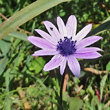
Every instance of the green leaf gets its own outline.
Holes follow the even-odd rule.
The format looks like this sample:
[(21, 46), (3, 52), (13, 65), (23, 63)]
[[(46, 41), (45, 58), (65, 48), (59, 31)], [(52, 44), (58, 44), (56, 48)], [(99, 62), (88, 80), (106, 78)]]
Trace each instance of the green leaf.
[(28, 55), (26, 61), (27, 66), (33, 57), (32, 56), (32, 55)]
[(90, 32), (87, 36), (90, 36), (99, 34), (106, 30), (110, 29), (110, 17), (108, 17), (105, 21), (96, 28)]
[(100, 96), (101, 100), (103, 96), (104, 85), (105, 86), (107, 78), (107, 75), (105, 75), (102, 79), (100, 83)]
[(10, 77), (10, 68), (5, 72), (4, 76), (5, 76), (6, 89), (7, 94), (6, 101), (6, 108), (7, 110), (11, 110), (11, 101), (9, 97), (9, 89)]
[(37, 57), (39, 58), (34, 59), (29, 67), (30, 72), (31, 71), (35, 71), (36, 74), (40, 72), (42, 70), (45, 63), (45, 60), (41, 57)]
[(106, 66), (106, 70), (109, 71), (110, 71), (110, 60)]
[(71, 97), (70, 100), (69, 106), (69, 110), (80, 110), (83, 105), (83, 100), (73, 97)]
[(11, 46), (11, 38), (7, 36), (3, 39), (1, 40), (0, 41), (0, 50), (2, 53), (0, 56), (3, 56), (7, 54)]
[(80, 74), (80, 78), (84, 76), (86, 73), (83, 71), (81, 71)]
[(0, 60), (0, 76), (2, 74), (5, 69), (8, 62), (8, 57), (6, 55), (4, 58)]
[(91, 94), (93, 97), (94, 95), (95, 94), (93, 89), (92, 86), (88, 86), (88, 89), (87, 87), (86, 92)]
[(14, 31), (10, 33), (7, 35), (13, 37), (26, 41), (29, 41), (27, 40), (27, 36), (26, 35), (19, 32)]
[(91, 104), (91, 110), (95, 110), (95, 106), (94, 106), (98, 99), (95, 95), (92, 99)]
[(70, 100), (70, 95), (69, 97), (68, 92), (64, 91), (66, 92), (63, 94), (63, 101), (68, 102), (69, 104)]
[(92, 99), (91, 104), (91, 110), (96, 110), (96, 107), (94, 105), (98, 106), (97, 107), (97, 110), (102, 110), (103, 108), (103, 107), (102, 103), (100, 103), (97, 97), (98, 96), (94, 96)]
[(69, 1), (71, 0), (37, 0), (37, 1), (29, 5), (16, 13), (8, 19), (2, 24), (0, 26), (0, 39), (1, 39), (7, 35), (9, 33), (14, 30), (18, 27), (31, 19), (45, 11), (54, 6), (59, 5), (57, 4), (64, 2)]

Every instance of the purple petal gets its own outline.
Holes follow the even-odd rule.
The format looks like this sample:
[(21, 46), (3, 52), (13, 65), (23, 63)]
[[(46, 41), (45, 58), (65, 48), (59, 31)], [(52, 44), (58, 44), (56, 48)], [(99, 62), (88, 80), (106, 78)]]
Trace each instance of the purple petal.
[(39, 50), (35, 52), (34, 52), (33, 56), (40, 56), (53, 55), (59, 54), (58, 50), (57, 52), (56, 49), (52, 49), (52, 50), (47, 49), (45, 50)]
[(93, 59), (103, 56), (97, 52), (89, 52), (87, 53), (76, 53), (73, 55), (77, 58), (82, 59)]
[(27, 38), (31, 43), (40, 48), (47, 49), (52, 49), (56, 48), (55, 45), (54, 45), (46, 40), (42, 38), (31, 36)]
[(60, 35), (61, 33), (61, 37), (63, 40), (66, 35), (67, 37), (67, 30), (65, 25), (63, 21), (60, 17), (57, 17), (57, 24), (59, 29)]
[(58, 67), (58, 65), (59, 67), (62, 61), (63, 61), (63, 57), (60, 55), (55, 55), (44, 67), (44, 71), (47, 71), (52, 70)]
[(65, 57), (60, 66), (60, 73), (62, 76), (66, 67), (66, 59)]
[(81, 40), (89, 33), (92, 27), (92, 24), (88, 24), (88, 25), (84, 27), (81, 31), (79, 31), (75, 37), (72, 39), (75, 40), (80, 41)]
[(102, 49), (95, 47), (89, 47), (85, 48), (81, 48), (77, 49), (75, 53), (82, 53), (93, 52), (100, 51), (104, 51)]
[(48, 21), (45, 21), (43, 22), (48, 31), (53, 38), (56, 42), (59, 41), (60, 37), (60, 35), (57, 29), (52, 23)]
[(36, 32), (38, 33), (44, 38), (48, 41), (52, 43), (52, 44), (56, 44), (55, 40), (48, 34), (45, 32), (39, 29), (35, 29)]
[(102, 39), (102, 37), (96, 36), (92, 36), (88, 37), (78, 42), (76, 42), (76, 48), (78, 49), (79, 48), (83, 48), (92, 44), (96, 42), (101, 39)]
[(75, 76), (79, 78), (80, 74), (80, 67), (79, 63), (76, 58), (72, 55), (67, 57), (68, 65), (70, 69)]
[(68, 19), (68, 20), (66, 24), (67, 31), (67, 35), (69, 38), (74, 37), (76, 33), (77, 23), (76, 17), (73, 15), (71, 15)]

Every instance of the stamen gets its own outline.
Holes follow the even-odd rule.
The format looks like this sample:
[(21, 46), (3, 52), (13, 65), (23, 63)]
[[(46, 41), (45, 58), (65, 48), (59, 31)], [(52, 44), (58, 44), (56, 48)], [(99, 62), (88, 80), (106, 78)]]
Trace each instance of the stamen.
[(75, 45), (77, 41), (75, 40), (76, 41), (72, 41), (72, 37), (70, 38), (64, 37), (64, 40), (60, 39), (60, 41), (58, 41), (57, 49), (60, 53), (61, 54), (64, 56), (68, 56), (69, 55), (74, 54), (74, 53), (76, 50)]

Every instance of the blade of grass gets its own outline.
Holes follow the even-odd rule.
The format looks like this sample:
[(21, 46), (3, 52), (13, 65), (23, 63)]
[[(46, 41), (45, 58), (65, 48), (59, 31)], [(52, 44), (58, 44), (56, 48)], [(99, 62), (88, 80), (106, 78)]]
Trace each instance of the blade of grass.
[(9, 33), (18, 27), (31, 19), (45, 11), (52, 7), (57, 5), (63, 2), (69, 1), (71, 0), (37, 0), (37, 1), (29, 5), (16, 13), (0, 25), (0, 39), (1, 39), (7, 35)]
[(105, 21), (101, 22), (103, 23), (101, 24), (96, 28), (91, 31), (87, 36), (97, 35), (107, 30), (110, 30), (110, 17), (108, 17)]
[(14, 31), (8, 34), (8, 36), (9, 36), (21, 39), (21, 40), (28, 41), (27, 38), (27, 36), (26, 35), (19, 32)]
[(6, 88), (7, 95), (6, 100), (6, 110), (11, 110), (11, 100), (9, 98), (9, 86), (10, 80), (9, 79), (10, 75), (9, 77), (10, 68), (5, 72), (5, 76)]
[(105, 75), (102, 79), (100, 83), (100, 99), (102, 100), (103, 95), (104, 87), (106, 83), (107, 77), (109, 75)]

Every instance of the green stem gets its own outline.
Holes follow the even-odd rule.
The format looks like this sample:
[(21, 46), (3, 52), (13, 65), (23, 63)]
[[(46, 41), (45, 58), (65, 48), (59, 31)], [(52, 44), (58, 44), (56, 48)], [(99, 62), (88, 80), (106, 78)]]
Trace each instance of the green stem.
[(63, 110), (63, 106), (62, 99), (62, 92), (64, 81), (65, 76), (66, 72), (63, 74), (63, 75), (60, 88), (60, 100), (61, 110)]

